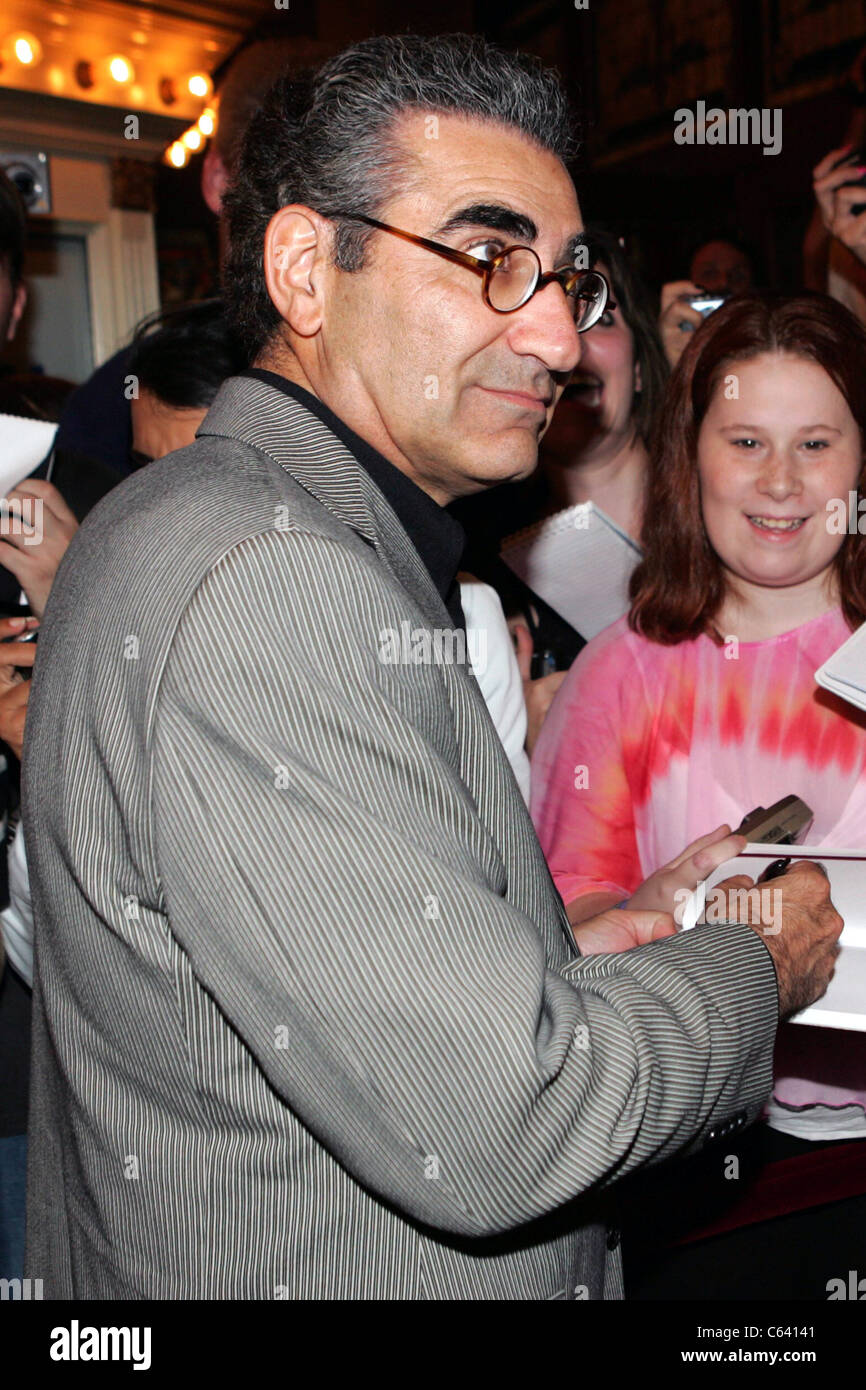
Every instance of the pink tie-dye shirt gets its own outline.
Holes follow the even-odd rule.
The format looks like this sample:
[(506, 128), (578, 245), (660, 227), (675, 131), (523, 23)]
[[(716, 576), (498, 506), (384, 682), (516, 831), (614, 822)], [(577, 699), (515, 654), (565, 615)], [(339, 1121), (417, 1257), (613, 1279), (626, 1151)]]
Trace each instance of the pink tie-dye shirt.
[[(726, 821), (735, 828), (746, 813), (790, 794), (801, 796), (815, 812), (809, 844), (866, 849), (866, 715), (815, 685), (814, 671), (851, 635), (840, 610), (833, 610), (773, 639), (717, 645), (705, 636), (668, 648), (629, 631), (625, 617), (590, 642), (573, 664), (547, 716), (532, 759), (530, 811), (556, 884), (566, 903), (583, 894), (609, 888), (626, 897), (654, 871), (680, 854), (689, 843)], [(812, 1060), (827, 1042), (802, 1036), (826, 1031), (794, 1026), (781, 1030), (775, 1095), (787, 1105), (866, 1103), (866, 1034), (844, 1034), (844, 1055), (830, 1075)]]

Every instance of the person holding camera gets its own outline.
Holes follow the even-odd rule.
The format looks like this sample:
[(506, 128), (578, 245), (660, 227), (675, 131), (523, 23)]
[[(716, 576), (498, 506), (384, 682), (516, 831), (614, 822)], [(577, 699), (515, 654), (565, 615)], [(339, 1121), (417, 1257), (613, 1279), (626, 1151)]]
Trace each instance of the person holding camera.
[(748, 292), (753, 286), (754, 273), (750, 255), (745, 248), (726, 239), (711, 239), (697, 248), (691, 259), (689, 280), (669, 282), (662, 287), (660, 299), (659, 331), (671, 368), (675, 366), (694, 332), (708, 315), (713, 312), (730, 296)]

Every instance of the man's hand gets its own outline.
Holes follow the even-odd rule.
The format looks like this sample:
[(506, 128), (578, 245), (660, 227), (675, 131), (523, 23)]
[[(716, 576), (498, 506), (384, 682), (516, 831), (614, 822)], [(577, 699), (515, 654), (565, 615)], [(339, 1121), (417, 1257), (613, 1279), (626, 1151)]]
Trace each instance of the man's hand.
[(24, 643), (13, 640), (38, 627), (37, 618), (22, 617), (0, 618), (0, 737), (11, 749), (17, 758), (21, 759), (26, 714), (30, 691), (30, 680), (24, 678), (16, 671), (16, 667), (32, 666), (36, 656), (36, 648), (33, 642)]
[(766, 886), (781, 895), (781, 929), (767, 933), (760, 924), (750, 923), (761, 936), (772, 955), (777, 975), (780, 1003), (780, 1017), (784, 1018), (809, 1006), (824, 994), (831, 980), (839, 950), (838, 940), (845, 923), (830, 900), (830, 884), (825, 872), (809, 861), (795, 861), (785, 873)]
[[(713, 895), (725, 894), (727, 905), (722, 914), (725, 920), (751, 926), (761, 937), (770, 951), (776, 968), (780, 999), (780, 1017), (785, 1017), (808, 1006), (824, 993), (832, 976), (843, 921), (830, 902), (830, 886), (825, 871), (806, 860), (795, 862), (785, 873), (765, 883), (756, 883), (747, 875), (736, 875), (714, 886)], [(709, 922), (719, 920), (718, 911)]]
[(699, 883), (710, 876), (717, 868), (728, 860), (736, 858), (747, 845), (745, 836), (733, 834), (729, 825), (724, 824), (688, 845), (678, 857), (660, 868), (639, 886), (628, 900), (628, 908), (652, 910), (673, 914), (682, 903), (684, 889), (692, 893)]
[(581, 955), (622, 952), (676, 934), (677, 928), (672, 915), (653, 911), (639, 911), (611, 908), (571, 927)]
[[(851, 152), (848, 147), (842, 147), (830, 152), (813, 170), (813, 188), (823, 224), (829, 233), (840, 241), (862, 262), (866, 265), (866, 210), (855, 217), (852, 211), (853, 207), (866, 204), (866, 185), (846, 187), (842, 186), (866, 174), (866, 168), (856, 162), (856, 152)], [(839, 168), (833, 168), (841, 159), (845, 161)]]
[(43, 479), (27, 479), (7, 495), (11, 513), (21, 515), (21, 502), (27, 498), (42, 499), (42, 537), (34, 543), (33, 530), (25, 526), (21, 534), (6, 534), (0, 542), (0, 563), (13, 574), (24, 591), (35, 615), (41, 619), (57, 569), (70, 542), (78, 528), (78, 522), (56, 487)]
[[(670, 366), (675, 367), (694, 330), (702, 324), (704, 318), (682, 297), (701, 293), (699, 285), (689, 281), (669, 282), (662, 287), (660, 299), (659, 331)], [(682, 328), (683, 322), (692, 327)]]

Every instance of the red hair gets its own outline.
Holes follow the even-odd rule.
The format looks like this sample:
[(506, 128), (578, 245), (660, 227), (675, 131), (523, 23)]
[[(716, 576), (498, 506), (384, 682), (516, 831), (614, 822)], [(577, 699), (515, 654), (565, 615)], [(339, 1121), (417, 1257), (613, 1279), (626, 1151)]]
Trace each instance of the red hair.
[[(860, 430), (861, 446), (866, 446), (866, 330), (848, 310), (829, 297), (811, 292), (789, 297), (770, 293), (735, 297), (709, 316), (695, 333), (672, 374), (662, 406), (650, 456), (643, 535), (644, 557), (631, 578), (629, 627), (653, 641), (670, 646), (706, 633), (716, 637), (712, 624), (726, 594), (726, 581), (722, 563), (710, 544), (702, 518), (697, 465), (697, 444), (701, 425), (723, 374), (737, 363), (771, 352), (787, 353), (821, 365), (841, 392)], [(843, 614), (852, 630), (866, 619), (866, 536), (846, 533), (834, 560)], [(866, 487), (866, 468), (861, 467), (858, 490)]]

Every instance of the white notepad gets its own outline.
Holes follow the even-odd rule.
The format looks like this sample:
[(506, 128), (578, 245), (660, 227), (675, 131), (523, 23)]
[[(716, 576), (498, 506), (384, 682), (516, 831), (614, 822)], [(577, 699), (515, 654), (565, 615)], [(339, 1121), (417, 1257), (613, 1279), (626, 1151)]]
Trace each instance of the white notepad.
[(814, 674), (818, 684), (861, 709), (866, 710), (866, 624), (862, 624), (851, 636)]
[[(707, 891), (723, 880), (737, 874), (746, 874), (754, 880), (775, 858), (816, 859), (824, 865), (830, 877), (832, 902), (845, 921), (833, 978), (824, 996), (809, 1008), (792, 1018), (792, 1022), (815, 1026), (866, 1032), (866, 854), (860, 850), (795, 845), (791, 846), (749, 843), (741, 856), (722, 865), (698, 889), (686, 906), (682, 924), (684, 930), (692, 927), (703, 912)], [(767, 884), (758, 886), (772, 889), (772, 880)]]
[(592, 502), (571, 507), (507, 537), (502, 544), (501, 557), (527, 586), (588, 640), (629, 611), (628, 587), (630, 575), (642, 556), (640, 546)]
[(4, 497), (39, 465), (51, 449), (58, 427), (56, 423), (42, 421), (0, 413), (0, 497)]

